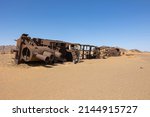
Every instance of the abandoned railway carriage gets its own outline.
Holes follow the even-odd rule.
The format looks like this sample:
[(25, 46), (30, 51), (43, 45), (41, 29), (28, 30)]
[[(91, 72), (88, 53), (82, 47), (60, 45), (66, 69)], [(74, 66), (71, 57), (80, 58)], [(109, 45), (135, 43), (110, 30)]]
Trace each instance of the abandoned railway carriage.
[(90, 59), (105, 58), (111, 56), (120, 56), (120, 51), (118, 48), (110, 47), (99, 47), (91, 45), (83, 45), (76, 43), (72, 43), (56, 40), (52, 40), (37, 38), (32, 38), (27, 35), (29, 34), (22, 34), (20, 38), (15, 41), (17, 41), (16, 48), (14, 51), (15, 53), (15, 60), (16, 64), (19, 64), (23, 62), (38, 61), (43, 61), (47, 64), (54, 64), (55, 62), (59, 62), (72, 61), (75, 63), (79, 62), (81, 58), (82, 59)]

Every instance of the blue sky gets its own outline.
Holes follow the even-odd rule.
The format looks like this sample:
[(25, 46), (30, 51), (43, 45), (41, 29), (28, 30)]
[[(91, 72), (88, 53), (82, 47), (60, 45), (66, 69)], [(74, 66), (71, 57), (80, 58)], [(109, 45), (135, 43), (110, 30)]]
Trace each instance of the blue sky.
[(135, 48), (146, 51), (150, 51), (150, 0), (0, 0), (0, 45), (16, 44), (15, 43), (14, 39), (18, 38), (22, 33), (28, 33), (32, 37), (36, 37), (52, 39), (57, 39), (71, 42), (75, 42), (85, 44), (90, 44), (100, 46), (104, 45), (111, 46), (117, 46), (129, 49)]

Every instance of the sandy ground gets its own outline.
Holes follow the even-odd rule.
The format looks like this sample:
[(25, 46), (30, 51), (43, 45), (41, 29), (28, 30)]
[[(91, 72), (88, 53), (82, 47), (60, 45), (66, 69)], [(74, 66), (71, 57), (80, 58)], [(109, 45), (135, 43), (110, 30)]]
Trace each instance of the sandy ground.
[(146, 53), (144, 54), (137, 54), (133, 56), (129, 56), (113, 57), (106, 59), (85, 60), (78, 64), (68, 63), (62, 64), (58, 64), (54, 66), (33, 65), (33, 66), (24, 64), (18, 65), (13, 64), (13, 55), (9, 54), (0, 55), (0, 99), (58, 99), (62, 100), (73, 99), (88, 99), (93, 100), (102, 99), (109, 99), (116, 100), (121, 99), (125, 100), (132, 99), (150, 99), (150, 54)]

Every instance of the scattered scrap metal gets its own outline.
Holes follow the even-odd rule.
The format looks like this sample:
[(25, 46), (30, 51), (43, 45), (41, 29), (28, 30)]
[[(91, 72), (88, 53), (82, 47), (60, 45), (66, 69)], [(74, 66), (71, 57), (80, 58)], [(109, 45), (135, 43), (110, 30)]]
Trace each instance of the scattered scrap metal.
[(16, 64), (19, 64), (24, 62), (37, 61), (43, 61), (47, 64), (53, 64), (57, 62), (60, 62), (73, 61), (73, 63), (77, 63), (82, 59), (99, 59), (104, 58), (102, 59), (112, 56), (120, 56), (121, 54), (119, 48), (109, 47), (99, 47), (91, 45), (86, 45), (75, 43), (66, 42), (57, 40), (52, 40), (37, 38), (32, 38), (27, 35), (29, 34), (22, 34), (20, 38), (16, 40), (17, 44), (16, 45), (16, 49), (14, 49), (15, 55), (15, 60)]

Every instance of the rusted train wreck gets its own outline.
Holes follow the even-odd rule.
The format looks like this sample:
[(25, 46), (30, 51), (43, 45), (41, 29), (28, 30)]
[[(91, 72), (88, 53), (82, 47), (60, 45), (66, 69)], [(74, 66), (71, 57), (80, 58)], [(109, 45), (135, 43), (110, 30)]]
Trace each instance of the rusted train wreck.
[(73, 43), (56, 40), (52, 40), (37, 38), (32, 38), (27, 35), (29, 34), (22, 34), (20, 38), (15, 41), (17, 41), (16, 48), (14, 51), (15, 53), (15, 60), (16, 64), (19, 64), (25, 62), (25, 63), (33, 61), (43, 61), (47, 64), (54, 64), (55, 62), (59, 62), (74, 61), (72, 62), (77, 63), (82, 59), (92, 59), (105, 58), (111, 56), (120, 56), (120, 50), (117, 48), (104, 48), (91, 45), (84, 45), (76, 43)]

